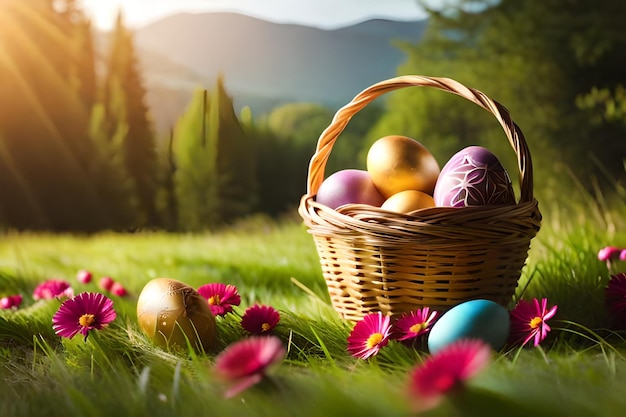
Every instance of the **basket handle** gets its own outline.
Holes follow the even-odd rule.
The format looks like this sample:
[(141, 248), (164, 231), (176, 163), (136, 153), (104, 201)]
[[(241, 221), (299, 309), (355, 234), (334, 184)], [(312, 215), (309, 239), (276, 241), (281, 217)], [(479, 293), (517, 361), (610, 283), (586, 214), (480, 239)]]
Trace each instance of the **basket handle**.
[(458, 95), (471, 101), (493, 114), (501, 125), (517, 157), (520, 179), (520, 203), (534, 200), (533, 193), (532, 160), (525, 139), (520, 129), (511, 119), (507, 109), (478, 90), (466, 87), (458, 82), (448, 78), (442, 78), (414, 75), (405, 75), (379, 82), (370, 86), (356, 96), (347, 104), (337, 111), (330, 124), (320, 135), (315, 152), (310, 161), (308, 171), (307, 195), (315, 195), (324, 179), (324, 171), (334, 143), (345, 128), (352, 117), (374, 99), (385, 93), (405, 87), (414, 86), (432, 87)]

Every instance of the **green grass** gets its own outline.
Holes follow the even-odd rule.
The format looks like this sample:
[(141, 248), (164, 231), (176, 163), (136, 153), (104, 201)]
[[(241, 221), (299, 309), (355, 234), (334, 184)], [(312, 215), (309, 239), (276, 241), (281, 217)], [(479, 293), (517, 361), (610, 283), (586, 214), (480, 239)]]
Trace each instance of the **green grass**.
[[(285, 416), (408, 416), (413, 414), (406, 392), (408, 371), (425, 358), (426, 353), (392, 342), (371, 361), (353, 359), (345, 350), (350, 325), (339, 318), (330, 306), (313, 241), (298, 222), (276, 223), (260, 218), (216, 234), (191, 235), (156, 233), (84, 236), (33, 234), (6, 234), (0, 242), (0, 295), (18, 292), (26, 296), (19, 311), (0, 311), (0, 416)], [(626, 379), (626, 346), (621, 335), (608, 332), (602, 292), (609, 276), (606, 266), (596, 260), (597, 249), (608, 244), (626, 245), (626, 224), (620, 204), (600, 208), (586, 201), (575, 207), (591, 214), (578, 217), (552, 207), (537, 238), (533, 242), (517, 296), (548, 297), (560, 310), (551, 323), (553, 330), (541, 348), (507, 350), (494, 355), (494, 362), (468, 386), (467, 390), (425, 414), (435, 416), (462, 415), (621, 416), (626, 406), (623, 383)], [(135, 311), (137, 296), (147, 281), (159, 277), (171, 277), (195, 286), (218, 281), (237, 285), (243, 301), (236, 314), (256, 302), (270, 304), (281, 311), (281, 320), (275, 331), (289, 348), (287, 359), (275, 369), (270, 380), (245, 392), (242, 398), (223, 399), (223, 386), (211, 371), (215, 353), (168, 352), (152, 345), (138, 327)], [(106, 274), (125, 284), (131, 295), (123, 298), (111, 296), (119, 316), (108, 329), (91, 334), (86, 342), (79, 337), (69, 340), (56, 338), (50, 320), (59, 305), (58, 301), (34, 302), (30, 294), (37, 283), (54, 276), (72, 281), (76, 292), (97, 290), (96, 284), (80, 285), (74, 280), (77, 270), (91, 269), (96, 279)], [(243, 337), (237, 314), (218, 319), (218, 350)]]

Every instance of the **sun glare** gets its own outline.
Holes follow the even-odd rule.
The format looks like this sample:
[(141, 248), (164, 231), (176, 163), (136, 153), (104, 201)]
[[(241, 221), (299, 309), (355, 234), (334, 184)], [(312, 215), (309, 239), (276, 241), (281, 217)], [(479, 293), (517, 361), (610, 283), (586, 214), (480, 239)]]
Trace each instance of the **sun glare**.
[(119, 12), (123, 12), (124, 21), (127, 26), (133, 28), (146, 24), (161, 17), (166, 14), (172, 9), (176, 9), (175, 3), (170, 1), (130, 0), (82, 0), (83, 9), (86, 15), (91, 18), (95, 27), (106, 30), (111, 29), (114, 25)]

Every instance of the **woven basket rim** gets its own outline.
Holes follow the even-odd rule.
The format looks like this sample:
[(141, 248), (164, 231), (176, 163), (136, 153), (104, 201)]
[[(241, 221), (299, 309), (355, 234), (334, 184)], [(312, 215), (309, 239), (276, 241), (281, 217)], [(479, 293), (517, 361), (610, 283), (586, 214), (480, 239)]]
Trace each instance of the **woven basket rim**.
[[(450, 78), (434, 77), (419, 75), (403, 75), (378, 82), (368, 87), (355, 96), (352, 100), (337, 111), (328, 127), (321, 134), (317, 142), (316, 149), (309, 162), (307, 176), (307, 192), (301, 200), (299, 210), (301, 215), (305, 216), (306, 209), (302, 205), (308, 205), (314, 200), (306, 197), (314, 197), (324, 179), (326, 164), (330, 156), (334, 144), (353, 116), (375, 99), (384, 94), (399, 89), (409, 87), (430, 87), (460, 96), (474, 103), (491, 113), (502, 127), (517, 158), (517, 166), (519, 173), (520, 198), (517, 203), (536, 203), (533, 193), (533, 172), (531, 155), (522, 131), (511, 118), (509, 112), (505, 106), (490, 98), (479, 90), (468, 87)], [(421, 209), (419, 213), (424, 214), (432, 209)], [(380, 213), (391, 213), (379, 208)], [(481, 207), (482, 211), (489, 208)], [(466, 208), (454, 208), (457, 210)]]

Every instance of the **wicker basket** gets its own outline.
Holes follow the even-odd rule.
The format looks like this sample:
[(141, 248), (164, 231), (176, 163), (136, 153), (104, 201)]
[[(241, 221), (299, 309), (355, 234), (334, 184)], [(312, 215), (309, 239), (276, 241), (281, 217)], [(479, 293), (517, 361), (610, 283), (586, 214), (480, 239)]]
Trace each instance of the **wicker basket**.
[[(463, 301), (481, 298), (492, 300), (504, 306), (510, 303), (527, 257), (531, 240), (540, 228), (541, 216), (533, 191), (531, 156), (522, 133), (505, 108), (479, 91), (466, 87), (451, 79), (408, 75), (382, 81), (367, 88), (336, 113), (330, 125), (322, 132), (308, 170), (307, 194), (302, 197), (298, 210), (315, 241), (323, 273), (334, 309), (344, 318), (355, 321), (372, 312), (380, 311), (389, 316), (427, 306), (442, 312)], [(315, 202), (315, 196), (324, 178), (325, 165), (335, 142), (352, 117), (369, 103), (382, 94), (410, 86), (432, 87), (461, 96), (491, 112), (501, 125), (517, 157), (520, 179), (520, 198), (518, 204), (502, 206), (451, 208), (439, 207), (424, 209), (408, 214), (393, 213), (373, 206), (356, 204), (346, 205), (334, 210)]]

